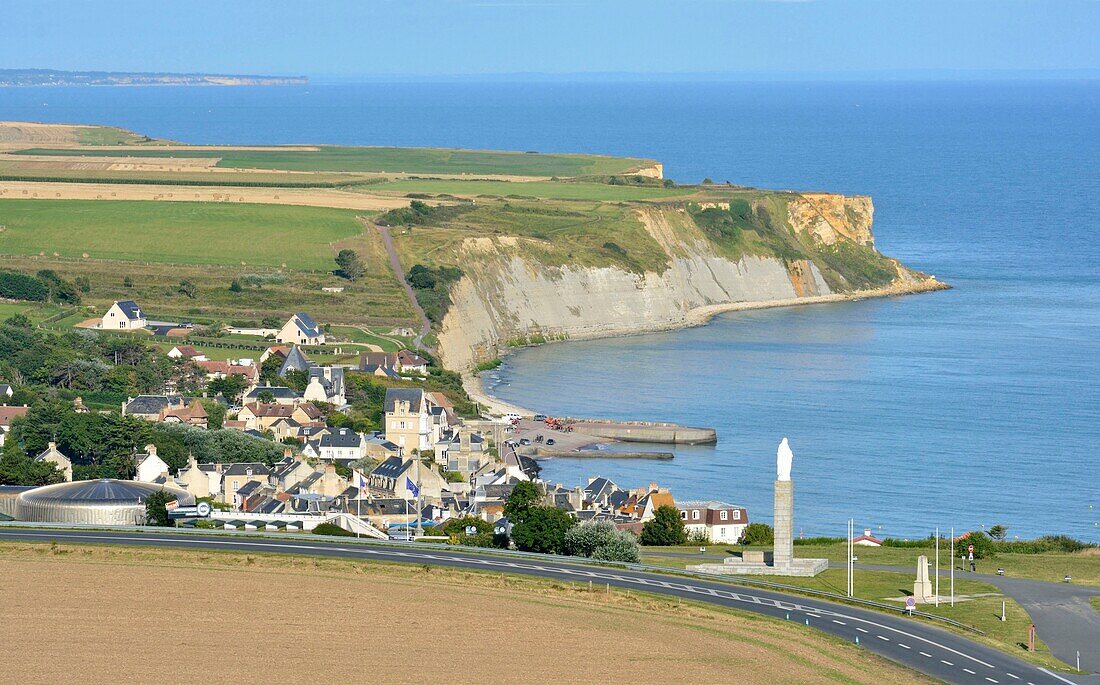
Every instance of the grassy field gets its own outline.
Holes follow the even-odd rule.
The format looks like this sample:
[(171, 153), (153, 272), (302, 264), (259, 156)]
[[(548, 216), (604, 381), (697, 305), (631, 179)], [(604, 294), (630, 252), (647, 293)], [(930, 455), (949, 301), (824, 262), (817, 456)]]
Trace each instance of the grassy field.
[(105, 201), (0, 199), (0, 254), (44, 255), (78, 258), (85, 254), (94, 259), (191, 264), (241, 264), (323, 270), (332, 269), (333, 243), (361, 233), (356, 211), (310, 207), (190, 202)]
[[(496, 574), (294, 556), (62, 545), (2, 544), (0, 552), (0, 637), (7, 655), (0, 663), (0, 682), (56, 682), (82, 671), (95, 682), (147, 682), (151, 674), (133, 664), (158, 664), (171, 653), (173, 678), (189, 681), (238, 681), (276, 674), (288, 682), (361, 680), (365, 662), (372, 678), (384, 682), (510, 682), (537, 673), (539, 682), (611, 682), (630, 672), (645, 682), (832, 683), (915, 683), (929, 680), (847, 643), (789, 623), (644, 594)], [(257, 587), (293, 588), (297, 606), (323, 607), (324, 621), (309, 612), (287, 613), (285, 603), (257, 601)], [(202, 626), (202, 639), (182, 640), (174, 626)], [(81, 637), (57, 649), (57, 627)], [(173, 588), (167, 605), (163, 588)], [(469, 616), (480, 616), (473, 628)]]
[(468, 238), (519, 237), (528, 239), (519, 244), (514, 241), (498, 241), (497, 249), (512, 250), (530, 260), (549, 266), (574, 265), (580, 267), (618, 266), (631, 271), (661, 271), (668, 265), (668, 256), (636, 217), (631, 208), (608, 203), (569, 201), (483, 201), (474, 209), (439, 227), (417, 227), (411, 230), (395, 229), (394, 238), (406, 267), (419, 263), (432, 265), (464, 263), (465, 258), (458, 248)]
[[(985, 595), (957, 601), (953, 607), (947, 602), (941, 602), (939, 607), (930, 604), (919, 606), (920, 611), (943, 616), (977, 628), (986, 633), (985, 637), (969, 634), (971, 638), (1042, 666), (1064, 669), (1067, 665), (1054, 657), (1049, 648), (1039, 640), (1036, 645), (1036, 652), (1029, 654), (1021, 645), (1026, 644), (1028, 625), (1032, 622), (1027, 613), (1015, 600), (1002, 594), (997, 587), (981, 580), (969, 578), (967, 573), (959, 571), (956, 575), (955, 595)], [(911, 595), (915, 573), (908, 573), (862, 569), (857, 565), (854, 585), (856, 598), (869, 600), (894, 602), (901, 611), (904, 596)], [(680, 568), (702, 562), (716, 563), (728, 554), (724, 547), (709, 547), (705, 555), (693, 555), (688, 548), (651, 548), (643, 550), (643, 563)], [(843, 568), (827, 570), (812, 578), (785, 577), (764, 579), (787, 585), (844, 595), (846, 586), (846, 572)], [(889, 548), (861, 548), (857, 553), (862, 563), (915, 566), (916, 555), (927, 552), (919, 550), (890, 550), (912, 554), (886, 556), (884, 560), (867, 560), (863, 552), (884, 550)], [(806, 557), (834, 557), (835, 547), (840, 549), (839, 561), (843, 561), (845, 545), (821, 547), (799, 546), (795, 548), (796, 555)], [(949, 595), (948, 579), (940, 578), (940, 596)], [(1002, 600), (1005, 604), (1006, 621), (1000, 621)], [(669, 552), (678, 556), (667, 556)]]
[(442, 179), (410, 179), (384, 182), (367, 186), (368, 192), (393, 191), (404, 193), (423, 193), (446, 194), (468, 197), (487, 195), (505, 198), (512, 197), (615, 201), (628, 201), (677, 197), (696, 192), (690, 188), (671, 188), (640, 186), (625, 186), (594, 183), (538, 181), (522, 182), (494, 181), (469, 181)]
[[(137, 157), (219, 158), (218, 167), (299, 171), (368, 172), (462, 174), (491, 174), (537, 176), (572, 176), (618, 174), (651, 164), (647, 160), (606, 156), (563, 154), (536, 154), (520, 152), (459, 150), (454, 149), (320, 146), (319, 150), (221, 150), (199, 149), (190, 150), (145, 148), (126, 150), (125, 154)], [(114, 151), (32, 148), (21, 150), (18, 154), (50, 156), (99, 156), (119, 153)]]

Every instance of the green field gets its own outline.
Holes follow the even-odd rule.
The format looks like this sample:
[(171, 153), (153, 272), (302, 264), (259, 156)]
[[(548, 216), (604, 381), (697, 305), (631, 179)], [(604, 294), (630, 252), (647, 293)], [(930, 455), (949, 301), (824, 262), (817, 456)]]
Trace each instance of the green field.
[(94, 259), (190, 264), (241, 264), (319, 270), (333, 269), (331, 243), (359, 235), (363, 230), (354, 210), (255, 204), (226, 204), (205, 202), (178, 202), (0, 199), (0, 253), (20, 255), (57, 254), (62, 257), (79, 258), (85, 253)]
[(219, 158), (218, 167), (300, 171), (478, 174), (526, 175), (531, 176), (572, 176), (618, 174), (649, 164), (648, 160), (604, 156), (565, 154), (537, 154), (520, 152), (457, 150), (453, 149), (321, 146), (315, 151), (269, 149), (265, 150), (212, 150), (208, 149), (168, 150), (152, 147), (121, 151), (37, 148), (21, 150), (15, 154), (67, 156), (98, 156), (123, 154), (138, 157)]
[(540, 181), (524, 182), (492, 181), (470, 181), (439, 179), (411, 179), (391, 181), (367, 186), (368, 192), (385, 191), (397, 191), (401, 193), (429, 193), (467, 196), (490, 195), (500, 197), (518, 196), (529, 198), (623, 201), (670, 198), (694, 193), (694, 188), (670, 188), (643, 186), (624, 186), (593, 183)]

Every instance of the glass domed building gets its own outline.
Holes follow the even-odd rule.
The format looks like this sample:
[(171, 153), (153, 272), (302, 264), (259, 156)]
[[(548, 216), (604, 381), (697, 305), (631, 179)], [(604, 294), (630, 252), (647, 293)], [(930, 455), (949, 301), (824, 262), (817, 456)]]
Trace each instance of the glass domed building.
[(15, 519), (20, 521), (111, 525), (140, 525), (146, 522), (145, 501), (147, 497), (162, 490), (174, 495), (181, 506), (195, 505), (194, 497), (185, 490), (173, 486), (135, 481), (108, 479), (68, 482), (44, 486), (22, 492), (17, 496), (15, 506)]

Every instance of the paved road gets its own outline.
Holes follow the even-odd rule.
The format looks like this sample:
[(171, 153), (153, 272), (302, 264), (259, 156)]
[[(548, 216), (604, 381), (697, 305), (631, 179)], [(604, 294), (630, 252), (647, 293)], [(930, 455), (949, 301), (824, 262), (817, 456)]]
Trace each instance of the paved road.
[[(1100, 596), (1100, 587), (1034, 580), (956, 570), (956, 578), (983, 581), (996, 586), (1022, 606), (1034, 621), (1039, 636), (1051, 649), (1055, 656), (1070, 664), (1074, 664), (1079, 650), (1082, 670), (1100, 675), (1100, 613), (1090, 605), (1090, 597)], [(915, 573), (915, 568), (882, 565), (858, 564), (857, 569)], [(940, 578), (949, 577), (950, 569), (939, 569)], [(831, 562), (830, 568), (843, 568), (843, 562)], [(941, 579), (941, 593), (946, 592)]]
[(418, 349), (422, 348), (429, 349), (423, 345), (423, 340), (431, 331), (431, 323), (416, 297), (413, 289), (406, 279), (405, 273), (388, 227), (378, 225), (378, 229), (388, 256), (390, 264), (395, 276), (403, 288), (409, 300), (417, 315), (420, 325), (418, 333), (414, 340), (414, 347)]
[(24, 529), (0, 528), (0, 539), (191, 548), (244, 552), (300, 554), (433, 565), (476, 570), (524, 574), (572, 582), (591, 582), (693, 600), (762, 614), (822, 630), (926, 674), (951, 683), (983, 685), (1009, 683), (1039, 685), (1086, 682), (1078, 678), (1060, 676), (954, 634), (906, 617), (878, 613), (825, 601), (668, 575), (574, 563), (549, 557), (543, 558), (480, 554), (402, 544), (360, 543), (353, 540), (325, 541), (253, 537), (246, 534), (210, 536), (199, 534)]

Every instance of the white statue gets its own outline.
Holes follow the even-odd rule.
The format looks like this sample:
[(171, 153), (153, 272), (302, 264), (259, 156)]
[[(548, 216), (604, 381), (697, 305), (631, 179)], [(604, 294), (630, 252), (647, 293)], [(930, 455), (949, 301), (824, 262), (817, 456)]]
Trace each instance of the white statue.
[(782, 439), (777, 452), (777, 481), (790, 481), (790, 477), (793, 458), (793, 454), (790, 448), (787, 437)]

